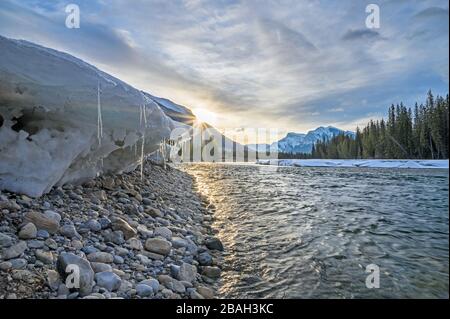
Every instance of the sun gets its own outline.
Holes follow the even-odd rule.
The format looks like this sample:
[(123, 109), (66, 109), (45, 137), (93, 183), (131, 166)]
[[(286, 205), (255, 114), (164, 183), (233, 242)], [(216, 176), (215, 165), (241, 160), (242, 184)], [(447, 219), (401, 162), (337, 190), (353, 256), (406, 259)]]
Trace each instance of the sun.
[(197, 109), (192, 109), (193, 114), (195, 115), (199, 124), (202, 123), (214, 124), (216, 122), (217, 116), (216, 114), (203, 108), (195, 108)]

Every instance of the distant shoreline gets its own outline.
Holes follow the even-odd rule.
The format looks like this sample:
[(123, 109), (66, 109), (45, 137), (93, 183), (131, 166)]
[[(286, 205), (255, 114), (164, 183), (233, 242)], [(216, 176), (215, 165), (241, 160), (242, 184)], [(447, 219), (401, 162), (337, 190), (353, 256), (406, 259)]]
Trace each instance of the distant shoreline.
[(334, 159), (272, 159), (268, 160), (257, 160), (256, 164), (263, 165), (292, 166), (297, 167), (344, 167), (351, 168), (349, 167), (364, 168), (398, 168), (421, 169), (449, 169), (449, 160), (418, 160), (408, 159), (400, 160), (376, 159), (372, 160), (366, 159), (361, 160), (339, 159), (340, 160)]

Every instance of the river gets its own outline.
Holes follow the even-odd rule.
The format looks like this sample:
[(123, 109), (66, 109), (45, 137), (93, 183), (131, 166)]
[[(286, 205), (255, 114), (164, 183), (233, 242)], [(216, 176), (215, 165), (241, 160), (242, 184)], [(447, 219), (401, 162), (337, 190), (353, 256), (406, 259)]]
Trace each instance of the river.
[[(214, 228), (225, 247), (223, 269), (219, 292), (219, 297), (230, 298), (449, 298), (449, 241), (448, 196), (449, 170), (409, 169), (273, 167), (256, 165), (218, 164), (181, 164), (181, 169), (194, 176), (197, 182), (198, 191), (214, 205)], [(366, 283), (366, 267), (372, 264), (379, 268), (379, 288), (367, 288)]]

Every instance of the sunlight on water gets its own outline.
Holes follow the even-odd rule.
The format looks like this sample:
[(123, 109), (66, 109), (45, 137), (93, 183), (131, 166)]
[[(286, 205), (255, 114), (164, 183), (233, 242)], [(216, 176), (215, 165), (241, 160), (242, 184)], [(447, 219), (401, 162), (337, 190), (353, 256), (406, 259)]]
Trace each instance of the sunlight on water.
[[(215, 208), (215, 221), (213, 225), (226, 248), (220, 291), (221, 297), (262, 298), (267, 297), (288, 298), (448, 298), (449, 239), (448, 216), (448, 170), (440, 170), (301, 168), (286, 167), (275, 169), (256, 165), (190, 164), (181, 167), (196, 178), (199, 191), (211, 201)], [(381, 272), (379, 289), (368, 289), (365, 285), (365, 267), (372, 263), (378, 264)]]

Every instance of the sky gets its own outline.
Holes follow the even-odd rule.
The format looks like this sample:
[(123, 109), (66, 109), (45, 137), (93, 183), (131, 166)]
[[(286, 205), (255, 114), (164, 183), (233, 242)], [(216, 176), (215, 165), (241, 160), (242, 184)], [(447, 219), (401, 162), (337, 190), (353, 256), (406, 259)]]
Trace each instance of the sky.
[[(366, 27), (366, 7), (371, 1), (268, 0), (264, 1), (210, 0), (78, 0), (67, 1), (53, 0), (0, 0), (0, 35), (27, 40), (72, 54), (148, 93), (170, 99), (208, 116), (209, 121), (219, 129), (276, 128), (283, 132), (304, 132), (322, 125), (331, 125), (344, 129), (354, 130), (357, 125), (363, 126), (369, 119), (383, 117), (390, 104), (402, 102), (412, 106), (415, 101), (423, 101), (429, 88), (438, 94), (447, 94), (449, 82), (449, 12), (447, 0), (385, 0), (374, 2), (380, 7), (380, 27), (373, 30)], [(80, 29), (70, 29), (65, 26), (66, 15), (65, 8), (70, 2), (80, 7)]]

